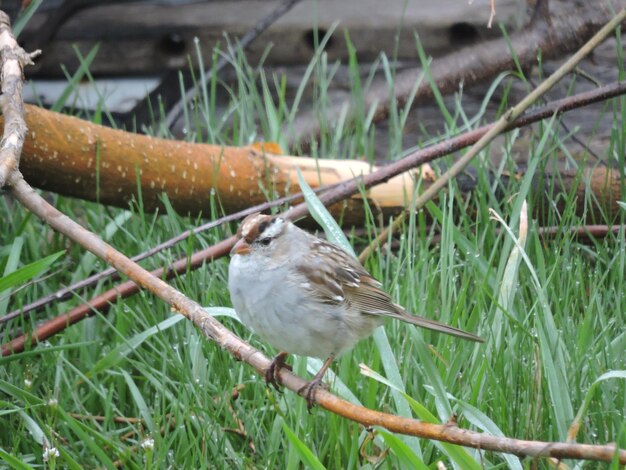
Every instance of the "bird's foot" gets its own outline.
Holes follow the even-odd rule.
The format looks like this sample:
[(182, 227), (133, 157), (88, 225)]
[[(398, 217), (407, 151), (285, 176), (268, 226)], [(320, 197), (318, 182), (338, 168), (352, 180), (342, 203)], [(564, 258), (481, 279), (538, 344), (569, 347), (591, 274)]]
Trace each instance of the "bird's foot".
[(333, 361), (336, 355), (331, 354), (324, 362), (320, 369), (311, 381), (297, 391), (306, 399), (307, 403), (307, 409), (310, 414), (311, 410), (314, 403), (315, 392), (317, 388), (322, 388), (327, 390), (329, 387), (323, 382), (323, 378), (327, 370)]
[(310, 413), (315, 401), (314, 398), (316, 389), (321, 388), (328, 390), (329, 386), (323, 382), (323, 376), (318, 377), (316, 376), (309, 382), (304, 386), (298, 390), (298, 393), (302, 395), (306, 399), (307, 403), (307, 409), (309, 413)]
[(281, 380), (279, 374), (281, 368), (285, 368), (291, 371), (292, 367), (288, 364), (285, 361), (289, 353), (283, 352), (279, 352), (274, 358), (269, 366), (265, 372), (265, 377), (266, 383), (273, 386), (277, 391), (282, 391), (280, 390)]

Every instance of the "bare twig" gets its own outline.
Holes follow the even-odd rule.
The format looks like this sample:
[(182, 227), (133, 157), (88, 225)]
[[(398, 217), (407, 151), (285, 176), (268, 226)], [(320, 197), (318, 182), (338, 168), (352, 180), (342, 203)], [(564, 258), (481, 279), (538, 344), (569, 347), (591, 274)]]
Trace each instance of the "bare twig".
[[(274, 10), (269, 14), (257, 22), (253, 28), (244, 35), (238, 43), (238, 47), (243, 50), (253, 41), (293, 7), (293, 6), (301, 0), (285, 0)], [(165, 120), (165, 126), (170, 129), (183, 112), (184, 107), (198, 94), (207, 83), (212, 75), (213, 70), (207, 70), (204, 76), (200, 77), (196, 84), (186, 92), (182, 99), (175, 103), (167, 114)], [(220, 57), (215, 67), (215, 74), (227, 65), (228, 61), (225, 57)]]
[(554, 237), (561, 233), (568, 232), (580, 238), (586, 239), (601, 238), (605, 237), (609, 234), (617, 235), (620, 231), (625, 229), (625, 227), (620, 225), (609, 226), (607, 225), (587, 225), (583, 226), (565, 228), (556, 226), (548, 227), (539, 227), (538, 230), (539, 235), (546, 237)]
[[(601, 163), (606, 164), (593, 150), (574, 133), (573, 133), (564, 119), (559, 122), (559, 124), (565, 132), (569, 134), (569, 137), (597, 161)], [(532, 87), (536, 88), (537, 86), (532, 79), (528, 78), (528, 82)], [(548, 104), (547, 94), (541, 99), (544, 103)]]
[[(27, 335), (21, 335), (2, 345), (2, 356), (6, 356), (23, 351), (28, 344), (36, 344), (64, 330), (68, 327), (98, 312), (102, 314), (108, 311), (112, 303), (135, 294), (140, 290), (140, 286), (131, 279), (116, 286), (80, 305), (39, 325), (33, 332)], [(235, 237), (230, 237), (214, 245), (195, 253), (189, 258), (185, 257), (178, 260), (166, 268), (159, 268), (150, 272), (151, 275), (167, 280), (191, 270), (197, 269), (206, 263), (227, 255), (235, 242)]]
[[(189, 299), (162, 280), (152, 275), (96, 236), (53, 207), (25, 182), (19, 171), (13, 171), (7, 178), (14, 195), (25, 207), (57, 230), (104, 260), (173, 307), (177, 311), (192, 321), (209, 338), (238, 358), (255, 367), (262, 374), (270, 365), (270, 359), (240, 339), (203, 310), (200, 305)], [(369, 426), (379, 425), (391, 431), (482, 449), (524, 455), (558, 458), (572, 458), (609, 461), (617, 457), (619, 462), (626, 463), (626, 450), (619, 450), (610, 445), (601, 446), (550, 442), (526, 441), (483, 434), (454, 426), (433, 424), (382, 413), (349, 403), (322, 389), (317, 389), (314, 400), (323, 407), (337, 414)], [(280, 373), (281, 382), (292, 391), (301, 390), (307, 382), (283, 369)], [(15, 98), (21, 100), (21, 94)]]
[[(610, 234), (614, 235), (618, 235), (621, 231), (626, 229), (626, 226), (618, 225), (611, 226), (605, 225), (585, 225), (569, 227), (555, 226), (538, 227), (537, 232), (544, 240), (551, 240), (562, 234), (570, 234), (577, 238), (579, 242), (588, 242), (606, 237)], [(434, 246), (440, 243), (441, 239), (441, 233), (435, 233), (428, 237), (428, 246)], [(393, 239), (390, 245), (392, 250), (399, 248), (400, 244), (399, 240)], [(354, 231), (355, 236), (363, 236), (367, 233), (367, 229), (360, 229)], [(425, 230), (427, 234), (431, 232), (432, 226), (427, 226)], [(502, 232), (497, 227), (494, 232), (498, 235)]]
[[(465, 155), (455, 162), (453, 166), (418, 197), (414, 205), (414, 210), (419, 210), (439, 192), (449, 181), (457, 176), (486, 145), (496, 136), (503, 131), (529, 107), (533, 104), (545, 93), (576, 67), (579, 62), (586, 56), (622, 23), (626, 17), (626, 10), (625, 8), (605, 25), (583, 46), (551, 75), (516, 105), (511, 108), (469, 149)], [(387, 228), (381, 232), (359, 256), (361, 263), (375, 250), (384, 244), (388, 237), (389, 231), (393, 232), (403, 224), (407, 212), (405, 211)]]

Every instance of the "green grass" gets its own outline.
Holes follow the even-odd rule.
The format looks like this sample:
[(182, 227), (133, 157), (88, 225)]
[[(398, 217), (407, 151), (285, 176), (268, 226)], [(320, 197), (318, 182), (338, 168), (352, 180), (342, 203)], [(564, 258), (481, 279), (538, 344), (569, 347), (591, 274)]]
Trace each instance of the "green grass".
[[(454, 411), (459, 414), (459, 426), (526, 439), (564, 441), (577, 412), (584, 404), (578, 441), (599, 444), (617, 441), (626, 447), (626, 384), (619, 372), (593, 385), (604, 373), (626, 369), (626, 245), (624, 231), (584, 246), (565, 231), (550, 241), (537, 235), (537, 222), (531, 219), (525, 245), (516, 247), (519, 214), (523, 199), (533, 208), (531, 177), (544, 171), (567, 141), (559, 136), (557, 121), (538, 126), (527, 150), (529, 172), (523, 180), (493, 185), (487, 175), (512, 169), (512, 144), (518, 132), (505, 137), (503, 165), (493, 166), (486, 151), (475, 165), (479, 188), (465, 201), (455, 182), (423, 211), (409, 216), (396, 249), (381, 248), (366, 266), (408, 310), (477, 332), (488, 340), (482, 346), (392, 322), (336, 362), (333, 390), (368, 407), (436, 422), (446, 422)], [(108, 314), (91, 317), (35, 348), (0, 361), (0, 467), (110, 468), (119, 459), (125, 468), (434, 468), (438, 459), (461, 468), (530, 468), (532, 461), (371, 430), (315, 408), (310, 415), (303, 400), (289, 391), (281, 394), (267, 387), (260, 376), (201, 336), (187, 320), (173, 321), (169, 307), (145, 292), (113, 305)], [(297, 116), (305, 84), (288, 97), (283, 76), (266, 76), (262, 67), (251, 67), (240, 53), (231, 55), (238, 79), (227, 85), (213, 76), (197, 108), (185, 110), (190, 139), (238, 145), (259, 140), (263, 134), (281, 142), (279, 129)], [(7, 275), (64, 249), (67, 253), (48, 267), (39, 262), (34, 282), (20, 289), (0, 293), (0, 315), (105, 267), (104, 263), (58, 235), (5, 196), (0, 201), (0, 273)], [(169, 211), (166, 216), (142, 213), (140, 203), (124, 211), (50, 194), (55, 205), (129, 255), (144, 251), (198, 222)], [(314, 154), (353, 158), (374, 156), (374, 128), (367, 109), (357, 121), (327, 128)], [(222, 259), (174, 280), (173, 285), (205, 306), (231, 306), (226, 285), (228, 260)], [(142, 263), (146, 267), (161, 266), (226, 237), (235, 226), (214, 229)], [(308, 70), (316, 110), (323, 115), (330, 80), (336, 68), (321, 52)], [(606, 108), (616, 127), (607, 155), (619, 154), (624, 168), (626, 101), (616, 98)], [(112, 286), (102, 281), (96, 288), (47, 309), (30, 320), (12, 322), (11, 327), (30, 330), (36, 322), (56, 315)], [(457, 99), (455, 108), (442, 113), (447, 135), (480, 122), (465, 114)], [(392, 106), (390, 148), (400, 154), (407, 112)], [(563, 213), (550, 215), (545, 223), (565, 228), (582, 223), (569, 204)], [(219, 317), (230, 328), (269, 354), (275, 352), (233, 319)], [(355, 56), (351, 56), (352, 100), (359, 101), (370, 80), (359, 81)], [(218, 91), (230, 94), (227, 109), (220, 115), (211, 99)], [(350, 241), (361, 248), (379, 229), (370, 217), (370, 236)], [(44, 446), (57, 448), (60, 456), (43, 464)], [(504, 96), (514, 77), (500, 77), (497, 84)], [(306, 375), (308, 362), (297, 357), (294, 370)], [(489, 216), (492, 207), (515, 237)], [(383, 59), (384, 75), (393, 80), (393, 66)], [(117, 423), (115, 417), (141, 418), (141, 422)], [(370, 377), (360, 374), (361, 362), (373, 371)], [(213, 217), (219, 216), (219, 200), (215, 196)], [(626, 210), (614, 220), (599, 221), (623, 223)], [(435, 233), (442, 234), (439, 244), (429, 243)]]

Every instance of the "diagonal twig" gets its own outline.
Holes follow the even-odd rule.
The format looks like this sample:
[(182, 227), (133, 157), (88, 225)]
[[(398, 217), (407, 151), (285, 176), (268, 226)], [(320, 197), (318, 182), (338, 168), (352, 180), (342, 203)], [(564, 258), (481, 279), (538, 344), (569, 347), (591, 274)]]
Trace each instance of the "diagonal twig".
[[(271, 360), (235, 335), (214, 318), (206, 313), (202, 307), (162, 280), (152, 275), (96, 236), (76, 223), (49, 204), (26, 183), (17, 171), (10, 180), (13, 194), (30, 211), (47, 222), (56, 230), (80, 244), (99, 257), (105, 260), (139, 284), (172, 306), (174, 310), (191, 320), (206, 336), (228, 351), (236, 358), (246, 362), (262, 373), (270, 366)], [(393, 432), (423, 437), (481, 449), (538, 457), (572, 458), (608, 461), (617, 453), (620, 461), (626, 462), (626, 450), (617, 450), (611, 445), (600, 445), (572, 444), (552, 442), (528, 441), (489, 435), (449, 425), (433, 424), (380, 412), (350, 403), (323, 389), (315, 391), (315, 402), (330, 411), (368, 426), (379, 425)], [(292, 391), (302, 391), (307, 381), (283, 369), (280, 373), (281, 382)]]
[[(367, 176), (363, 180), (363, 186), (367, 188), (385, 181), (401, 173), (438, 158), (443, 157), (474, 143), (490, 129), (492, 125), (488, 125), (445, 140), (430, 147), (416, 151), (372, 174)], [(565, 112), (626, 93), (626, 82), (615, 82), (591, 91), (581, 93), (559, 100), (548, 103), (543, 107), (525, 114), (521, 116), (508, 126), (506, 130), (523, 127), (555, 114), (559, 115)], [(115, 270), (110, 268), (29, 304), (13, 311), (0, 318), (0, 324), (5, 323), (12, 319), (24, 314), (39, 310), (51, 302), (59, 300), (66, 300), (77, 290), (93, 285), (100, 280), (113, 274)], [(251, 211), (261, 211), (301, 197), (299, 193), (291, 196), (257, 206), (225, 217), (219, 224), (235, 220), (246, 215)], [(192, 231), (187, 231), (133, 258), (134, 261), (142, 260), (188, 237)], [(315, 188), (316, 192), (334, 189), (343, 188), (342, 192), (333, 200), (338, 201), (355, 193), (359, 189), (354, 186), (348, 187), (341, 183), (327, 188)], [(193, 234), (217, 226), (209, 223), (193, 230)]]

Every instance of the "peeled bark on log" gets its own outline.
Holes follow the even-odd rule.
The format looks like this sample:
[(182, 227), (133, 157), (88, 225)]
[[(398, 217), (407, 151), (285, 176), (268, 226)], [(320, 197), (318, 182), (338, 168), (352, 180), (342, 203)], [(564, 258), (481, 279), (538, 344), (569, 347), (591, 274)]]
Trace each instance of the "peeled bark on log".
[[(300, 168), (305, 179), (311, 187), (334, 184), (377, 169), (364, 161), (318, 159), (270, 154), (255, 147), (228, 147), (159, 139), (112, 129), (72, 117), (52, 112), (33, 106), (26, 106), (26, 121), (30, 131), (25, 142), (20, 165), (24, 177), (33, 186), (68, 196), (124, 207), (137, 195), (138, 173), (144, 210), (153, 211), (163, 206), (160, 197), (164, 192), (178, 213), (208, 216), (211, 212), (211, 194), (215, 194), (226, 212), (231, 213), (266, 201), (267, 192), (282, 196), (299, 192), (296, 169)], [(554, 178), (556, 191), (569, 192), (575, 184), (578, 193), (577, 202), (583, 201), (586, 193), (592, 191), (601, 208), (609, 214), (618, 212), (617, 200), (620, 194), (619, 171), (597, 168), (588, 170), (580, 181), (573, 175), (559, 173), (553, 176), (542, 175), (536, 186), (537, 213), (544, 214), (553, 208), (553, 193), (547, 190)], [(396, 177), (367, 191), (370, 206), (385, 220), (389, 215), (400, 212), (411, 199), (420, 169)], [(356, 196), (343, 203), (332, 206), (330, 212), (346, 226), (363, 224), (365, 215), (361, 198)], [(461, 178), (459, 184), (463, 193), (475, 190), (476, 178)], [(435, 178), (430, 167), (423, 171), (422, 185), (426, 188)], [(596, 206), (586, 208), (591, 220), (602, 220), (594, 211)], [(582, 214), (584, 204), (578, 204), (577, 209)]]

